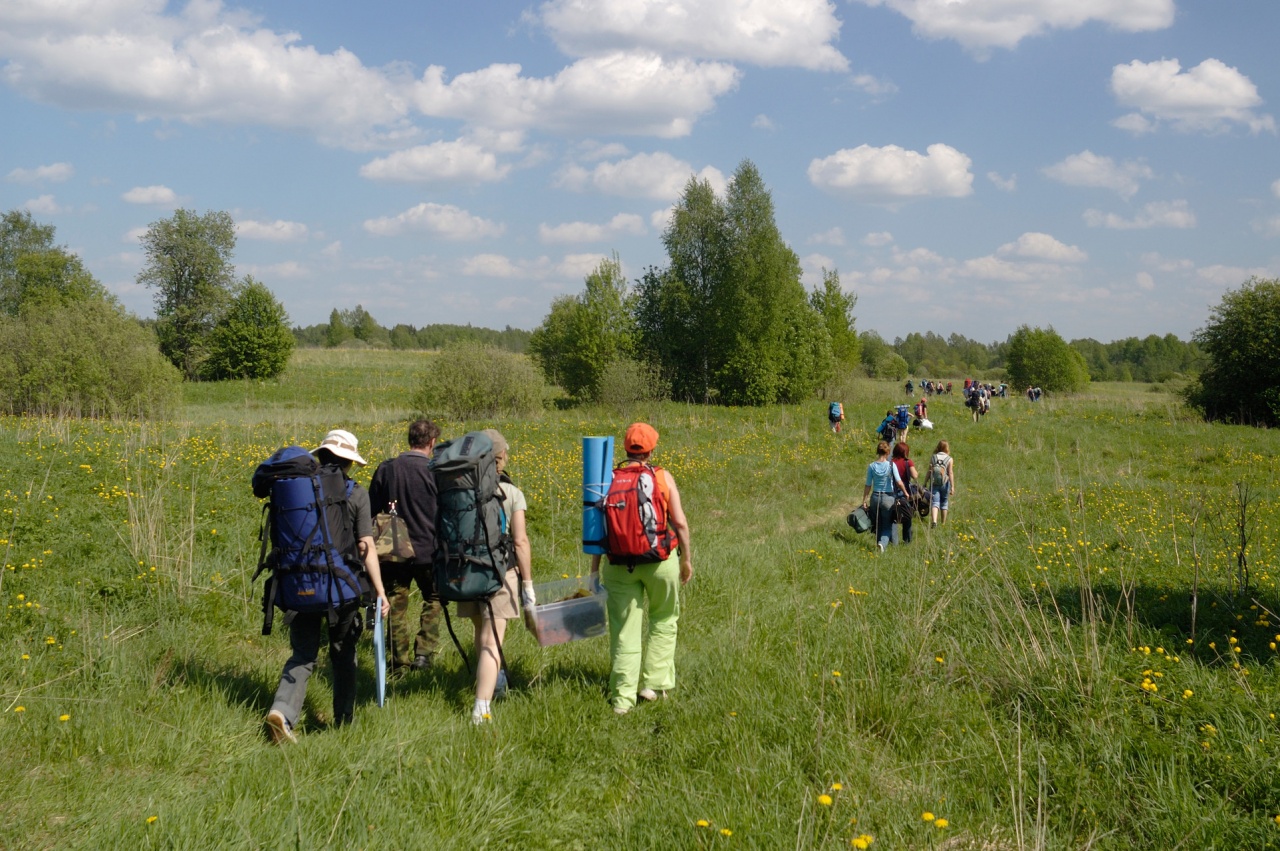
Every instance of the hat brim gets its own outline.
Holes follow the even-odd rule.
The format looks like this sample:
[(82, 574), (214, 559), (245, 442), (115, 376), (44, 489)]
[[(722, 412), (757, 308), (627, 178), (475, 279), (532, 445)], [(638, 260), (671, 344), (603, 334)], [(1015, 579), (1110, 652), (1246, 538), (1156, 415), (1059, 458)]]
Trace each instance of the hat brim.
[(314, 455), (322, 449), (326, 450), (338, 457), (348, 460), (363, 466), (367, 465), (367, 461), (357, 453), (340, 446), (323, 444), (310, 452)]

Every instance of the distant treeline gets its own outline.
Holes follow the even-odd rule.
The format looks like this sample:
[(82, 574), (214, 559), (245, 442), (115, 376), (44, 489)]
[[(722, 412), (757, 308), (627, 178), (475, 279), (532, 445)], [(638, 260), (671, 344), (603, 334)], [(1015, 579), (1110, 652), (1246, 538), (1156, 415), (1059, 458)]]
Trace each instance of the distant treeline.
[[(1174, 377), (1198, 375), (1206, 362), (1205, 355), (1194, 342), (1187, 342), (1170, 333), (1162, 337), (1153, 334), (1144, 338), (1132, 337), (1108, 343), (1102, 343), (1090, 338), (1072, 340), (1069, 345), (1083, 356), (1092, 381), (1123, 381), (1162, 382)], [(891, 348), (906, 361), (908, 374), (923, 377), (984, 376), (1004, 369), (1008, 341), (984, 344), (953, 333), (947, 337), (929, 332), (924, 334), (914, 333), (895, 339)], [(878, 341), (873, 332), (863, 332), (863, 360), (868, 358), (868, 345), (874, 351)]]
[(407, 324), (398, 324), (389, 329), (379, 323), (359, 304), (354, 310), (332, 310), (329, 323), (293, 328), (293, 333), (300, 347), (365, 347), (403, 349), (438, 349), (453, 343), (466, 342), (480, 343), (519, 353), (524, 352), (532, 332), (507, 326), (502, 330), (455, 324), (430, 324), (420, 328)]

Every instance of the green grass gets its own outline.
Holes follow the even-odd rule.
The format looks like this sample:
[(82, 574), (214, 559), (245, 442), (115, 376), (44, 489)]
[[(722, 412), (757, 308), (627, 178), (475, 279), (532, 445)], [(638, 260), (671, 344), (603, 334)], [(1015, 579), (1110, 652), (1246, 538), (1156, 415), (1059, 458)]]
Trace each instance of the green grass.
[[(693, 527), (695, 579), (684, 592), (676, 690), (671, 699), (615, 718), (603, 698), (609, 664), (603, 639), (541, 649), (515, 624), (506, 650), (516, 687), (484, 729), (469, 724), (470, 685), (455, 650), (445, 647), (438, 670), (395, 684), (386, 709), (373, 707), (370, 646), (363, 644), (361, 694), (354, 727), (330, 730), (328, 674), (314, 677), (298, 747), (268, 746), (260, 727), (288, 649), (286, 635), (258, 636), (260, 583), (252, 585), (260, 507), (247, 488), (253, 465), (286, 440), (314, 444), (329, 427), (352, 427), (371, 463), (399, 452), (422, 354), (301, 351), (283, 382), (189, 386), (183, 422), (152, 424), (6, 419), (0, 429), (8, 471), (0, 488), (0, 598), (5, 606), (0, 722), (10, 753), (0, 770), (5, 792), (0, 847), (838, 848), (865, 833), (881, 848), (1280, 848), (1280, 746), (1277, 590), (1276, 432), (1200, 424), (1180, 410), (1175, 396), (1140, 385), (1096, 385), (1081, 397), (998, 400), (983, 422), (972, 424), (957, 398), (931, 401), (937, 431), (911, 441), (922, 461), (940, 436), (951, 440), (960, 485), (950, 523), (880, 557), (842, 519), (860, 495), (874, 427), (900, 388), (867, 381), (844, 388), (849, 430), (840, 438), (826, 433), (825, 404), (750, 410), (662, 404), (626, 412), (581, 408), (498, 425), (512, 442), (512, 473), (528, 495), (537, 580), (586, 570), (579, 548), (579, 437), (621, 431), (630, 418), (649, 418), (663, 433), (657, 459), (677, 475)], [(1253, 481), (1249, 594), (1235, 594), (1234, 482)], [(1199, 590), (1193, 645), (1190, 596)], [(481, 423), (444, 423), (447, 435)]]

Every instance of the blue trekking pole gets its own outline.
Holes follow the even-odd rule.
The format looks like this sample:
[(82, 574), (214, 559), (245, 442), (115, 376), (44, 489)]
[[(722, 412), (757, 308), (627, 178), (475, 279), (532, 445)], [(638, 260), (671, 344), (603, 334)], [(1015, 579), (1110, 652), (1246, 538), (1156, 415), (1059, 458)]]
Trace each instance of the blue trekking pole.
[(385, 642), (381, 607), (376, 600), (374, 606), (374, 621), (373, 642), (375, 658), (376, 700), (377, 705), (382, 708), (385, 704), (386, 690), (386, 661)]

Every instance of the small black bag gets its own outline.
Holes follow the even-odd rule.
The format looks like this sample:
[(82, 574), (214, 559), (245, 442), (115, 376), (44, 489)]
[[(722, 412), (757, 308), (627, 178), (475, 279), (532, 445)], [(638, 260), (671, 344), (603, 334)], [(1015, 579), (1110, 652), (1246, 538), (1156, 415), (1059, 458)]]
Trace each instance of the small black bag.
[(895, 501), (892, 511), (892, 522), (901, 524), (911, 521), (916, 511), (915, 503), (908, 497), (899, 495)]

